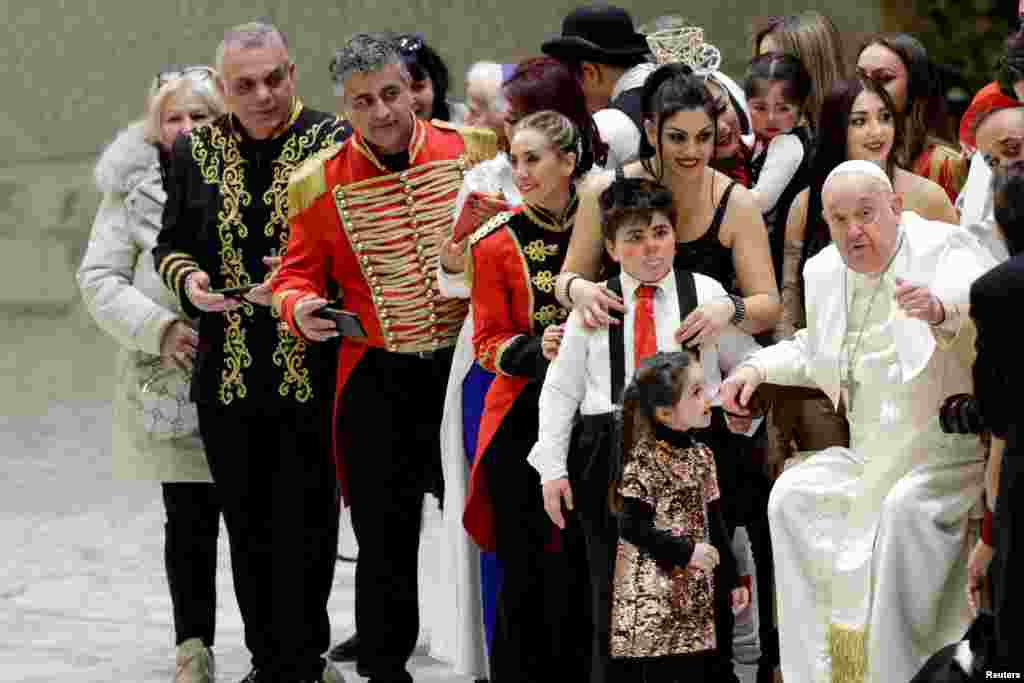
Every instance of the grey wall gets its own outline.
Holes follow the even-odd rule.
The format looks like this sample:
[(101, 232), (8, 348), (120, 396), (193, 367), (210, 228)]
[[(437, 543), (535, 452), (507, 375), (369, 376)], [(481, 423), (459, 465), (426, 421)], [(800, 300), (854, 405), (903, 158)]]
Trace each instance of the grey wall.
[[(98, 199), (92, 187), (90, 173), (96, 154), (124, 124), (139, 116), (146, 88), (153, 75), (166, 64), (212, 62), (216, 45), (225, 27), (262, 15), (270, 16), (288, 33), (299, 76), (299, 91), (309, 105), (333, 109), (327, 66), (334, 47), (352, 32), (384, 28), (420, 32), (447, 58), (458, 97), (467, 65), (477, 58), (509, 62), (538, 53), (543, 38), (559, 33), (561, 19), (579, 0), (451, 0), (445, 4), (420, 0), (368, 2), (305, 0), (254, 2), (243, 0), (35, 0), (8, 0), (0, 5), (0, 89), (6, 95), (0, 116), (0, 266), (0, 305), (39, 310), (72, 306), (76, 298), (71, 275), (84, 246)], [(846, 35), (875, 30), (879, 23), (878, 3), (723, 0), (682, 4), (666, 1), (643, 0), (627, 6), (639, 24), (664, 13), (679, 13), (705, 28), (706, 39), (718, 45), (727, 59), (725, 69), (739, 76), (749, 55), (749, 27), (754, 18), (815, 8), (830, 14)]]

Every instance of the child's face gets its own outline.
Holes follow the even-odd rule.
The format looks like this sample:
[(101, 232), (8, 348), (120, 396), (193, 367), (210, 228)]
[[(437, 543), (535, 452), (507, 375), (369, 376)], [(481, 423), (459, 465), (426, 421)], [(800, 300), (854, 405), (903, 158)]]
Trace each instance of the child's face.
[(726, 89), (714, 81), (709, 79), (705, 85), (721, 110), (717, 122), (717, 136), (715, 146), (715, 159), (731, 159), (739, 152), (742, 142), (741, 138), (742, 130), (737, 113)]
[(641, 282), (654, 283), (664, 278), (672, 267), (675, 254), (675, 232), (668, 216), (661, 212), (653, 212), (648, 225), (642, 219), (625, 222), (616, 229), (614, 242), (606, 240), (606, 248), (611, 258), (620, 264), (623, 270)]
[(778, 135), (789, 132), (795, 127), (799, 120), (801, 112), (797, 104), (784, 97), (785, 83), (780, 81), (771, 81), (759, 96), (748, 99), (751, 116), (751, 124), (757, 136), (764, 140), (769, 141)]
[(704, 374), (702, 365), (699, 361), (695, 361), (686, 367), (686, 382), (681, 398), (673, 408), (662, 407), (656, 408), (656, 418), (664, 425), (677, 431), (706, 428), (710, 425), (711, 417), (710, 407), (705, 393)]

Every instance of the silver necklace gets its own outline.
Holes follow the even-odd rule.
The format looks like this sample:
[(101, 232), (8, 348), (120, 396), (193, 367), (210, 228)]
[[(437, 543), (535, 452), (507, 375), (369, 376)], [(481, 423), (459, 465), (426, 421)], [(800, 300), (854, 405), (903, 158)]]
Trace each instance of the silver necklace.
[(904, 234), (901, 229), (896, 247), (880, 274), (878, 283), (875, 287), (868, 304), (867, 310), (860, 328), (852, 350), (848, 355), (846, 351), (847, 345), (846, 339), (849, 328), (853, 302), (848, 303), (848, 290), (849, 268), (844, 270), (843, 287), (843, 298), (846, 321), (841, 352), (846, 364), (845, 376), (841, 378), (841, 387), (846, 410), (850, 409), (852, 400), (856, 387), (853, 377), (854, 368), (858, 355), (865, 329), (868, 325), (875, 300), (884, 283), (884, 280), (903, 244)]

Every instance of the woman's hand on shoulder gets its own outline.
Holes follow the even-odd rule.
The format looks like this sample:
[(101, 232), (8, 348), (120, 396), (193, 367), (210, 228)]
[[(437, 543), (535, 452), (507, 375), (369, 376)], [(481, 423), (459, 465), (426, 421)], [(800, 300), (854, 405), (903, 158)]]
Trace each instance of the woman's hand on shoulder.
[(580, 311), (584, 325), (589, 329), (602, 328), (621, 322), (610, 314), (611, 309), (624, 313), (626, 309), (621, 297), (610, 290), (605, 283), (594, 283), (579, 277), (574, 279), (569, 283), (570, 294), (575, 309)]
[(730, 323), (736, 312), (736, 305), (729, 297), (722, 296), (710, 300), (702, 304), (692, 311), (682, 322), (675, 334), (675, 341), (684, 346), (692, 348), (714, 343), (722, 332)]

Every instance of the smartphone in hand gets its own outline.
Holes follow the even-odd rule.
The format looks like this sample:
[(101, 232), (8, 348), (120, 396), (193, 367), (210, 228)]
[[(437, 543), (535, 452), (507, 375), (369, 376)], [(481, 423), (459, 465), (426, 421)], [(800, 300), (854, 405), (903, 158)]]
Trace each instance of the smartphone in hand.
[(220, 295), (229, 298), (241, 299), (243, 295), (259, 286), (262, 283), (254, 283), (237, 287), (219, 289), (217, 290), (210, 290), (209, 294)]
[(493, 216), (508, 209), (508, 204), (501, 195), (481, 192), (470, 192), (453, 230), (453, 239), (457, 242), (466, 238)]
[(356, 314), (329, 306), (325, 306), (314, 312), (314, 315), (321, 318), (334, 321), (337, 327), (339, 334), (346, 337), (362, 337), (364, 338), (368, 336), (361, 322)]

